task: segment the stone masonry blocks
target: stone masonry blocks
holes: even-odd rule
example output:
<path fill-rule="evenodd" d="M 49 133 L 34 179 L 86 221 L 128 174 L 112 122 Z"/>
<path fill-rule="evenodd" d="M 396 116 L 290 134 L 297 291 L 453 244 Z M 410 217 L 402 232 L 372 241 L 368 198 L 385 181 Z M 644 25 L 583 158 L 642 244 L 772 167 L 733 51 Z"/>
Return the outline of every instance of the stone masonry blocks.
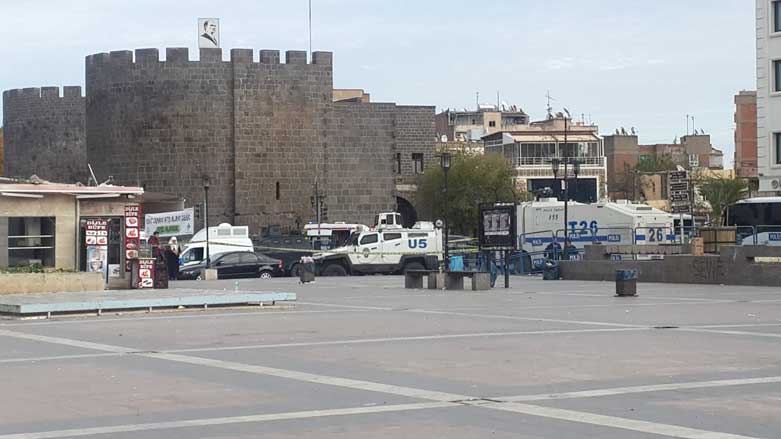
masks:
<path fill-rule="evenodd" d="M 65 87 L 61 96 L 59 87 L 26 88 L 19 90 L 9 90 L 3 93 L 4 160 L 3 175 L 13 177 L 29 178 L 33 174 L 50 181 L 74 183 L 78 181 L 86 183 L 87 169 L 85 133 L 85 101 L 81 94 L 81 87 Z"/>
<path fill-rule="evenodd" d="M 286 52 L 286 64 L 307 64 L 307 51 L 299 51 L 291 50 Z"/>

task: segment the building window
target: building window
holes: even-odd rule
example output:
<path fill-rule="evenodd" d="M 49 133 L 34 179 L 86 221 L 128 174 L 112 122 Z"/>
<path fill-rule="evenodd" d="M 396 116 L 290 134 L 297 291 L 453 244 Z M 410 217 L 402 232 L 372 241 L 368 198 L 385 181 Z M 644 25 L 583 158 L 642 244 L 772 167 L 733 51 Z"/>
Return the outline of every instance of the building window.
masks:
<path fill-rule="evenodd" d="M 396 156 L 396 168 L 395 170 L 396 174 L 401 174 L 402 172 L 402 161 L 401 157 L 402 157 L 401 153 L 397 153 Z"/>
<path fill-rule="evenodd" d="M 424 155 L 421 153 L 413 153 L 412 156 L 413 165 L 415 174 L 423 174 L 424 166 Z"/>
<path fill-rule="evenodd" d="M 771 28 L 773 33 L 777 33 L 781 32 L 781 0 L 774 0 L 771 4 L 771 11 L 772 19 Z"/>
<path fill-rule="evenodd" d="M 275 188 L 275 192 L 276 200 L 280 200 L 280 194 L 281 196 L 280 189 L 280 182 L 276 182 Z"/>
<path fill-rule="evenodd" d="M 489 127 L 496 127 L 496 122 L 494 121 L 489 121 Z"/>
<path fill-rule="evenodd" d="M 689 162 L 690 168 L 698 168 L 699 166 L 699 156 L 696 154 L 690 154 L 689 157 Z"/>
<path fill-rule="evenodd" d="M 778 132 L 773 134 L 773 140 L 775 152 L 775 164 L 777 165 L 781 165 L 781 132 Z"/>
<path fill-rule="evenodd" d="M 8 217 L 7 221 L 8 255 L 8 267 L 16 267 L 37 264 L 47 267 L 55 267 L 55 217 Z"/>
<path fill-rule="evenodd" d="M 781 60 L 773 60 L 773 79 L 774 77 L 773 84 L 773 92 L 781 92 Z"/>

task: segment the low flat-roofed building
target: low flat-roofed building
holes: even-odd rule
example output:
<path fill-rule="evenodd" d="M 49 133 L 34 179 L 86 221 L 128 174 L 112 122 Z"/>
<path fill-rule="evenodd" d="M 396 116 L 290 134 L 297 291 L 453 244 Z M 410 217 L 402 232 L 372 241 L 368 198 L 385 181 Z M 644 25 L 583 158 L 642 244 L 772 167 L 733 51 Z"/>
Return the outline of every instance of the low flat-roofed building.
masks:
<path fill-rule="evenodd" d="M 88 271 L 87 254 L 87 231 L 89 220 L 97 220 L 105 224 L 105 234 L 100 233 L 100 244 L 96 238 L 95 244 L 103 247 L 101 271 L 117 279 L 118 285 L 129 284 L 129 275 L 126 271 L 126 234 L 129 227 L 140 231 L 140 214 L 139 208 L 144 190 L 138 187 L 127 187 L 106 185 L 96 186 L 86 186 L 5 179 L 0 179 L 0 268 L 39 264 L 45 268 L 54 269 Z M 127 212 L 139 212 L 132 221 L 126 219 Z"/>

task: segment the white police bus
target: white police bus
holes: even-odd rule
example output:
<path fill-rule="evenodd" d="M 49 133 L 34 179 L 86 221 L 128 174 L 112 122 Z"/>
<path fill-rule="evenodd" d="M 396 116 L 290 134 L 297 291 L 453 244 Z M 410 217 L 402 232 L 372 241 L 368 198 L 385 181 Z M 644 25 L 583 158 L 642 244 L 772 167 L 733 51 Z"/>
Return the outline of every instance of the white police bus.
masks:
<path fill-rule="evenodd" d="M 737 241 L 745 245 L 781 245 L 781 197 L 759 197 L 742 200 L 729 207 L 724 217 L 724 226 L 737 227 Z"/>
<path fill-rule="evenodd" d="M 596 243 L 622 245 L 671 244 L 676 242 L 678 238 L 675 233 L 673 215 L 644 204 L 635 204 L 627 201 L 587 204 L 568 202 L 566 239 L 580 251 L 587 245 Z M 553 245 L 561 249 L 565 244 L 564 219 L 564 203 L 554 198 L 518 204 L 517 210 L 517 230 L 520 248 L 528 255 L 527 261 L 534 267 L 538 267 L 545 263 L 546 253 Z"/>

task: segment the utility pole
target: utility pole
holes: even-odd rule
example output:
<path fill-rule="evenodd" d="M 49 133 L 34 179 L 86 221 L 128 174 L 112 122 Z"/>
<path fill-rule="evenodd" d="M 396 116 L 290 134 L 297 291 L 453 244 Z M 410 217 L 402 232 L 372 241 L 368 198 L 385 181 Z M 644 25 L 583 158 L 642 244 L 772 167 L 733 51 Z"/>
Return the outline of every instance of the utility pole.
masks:
<path fill-rule="evenodd" d="M 310 199 L 312 207 L 315 211 L 317 224 L 321 224 L 324 220 L 323 215 L 324 200 L 325 196 L 320 193 L 318 180 L 316 180 L 314 186 L 314 195 Z"/>

